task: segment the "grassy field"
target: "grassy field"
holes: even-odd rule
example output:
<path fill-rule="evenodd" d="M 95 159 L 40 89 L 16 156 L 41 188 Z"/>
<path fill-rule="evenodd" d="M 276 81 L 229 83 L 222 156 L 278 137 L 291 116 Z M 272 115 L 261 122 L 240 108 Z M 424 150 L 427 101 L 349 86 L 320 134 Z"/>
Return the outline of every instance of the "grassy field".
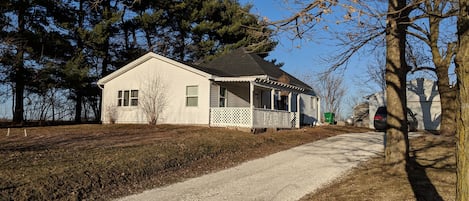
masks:
<path fill-rule="evenodd" d="M 383 201 L 408 200 L 427 201 L 455 200 L 456 174 L 455 149 L 455 137 L 436 136 L 428 133 L 420 137 L 411 140 L 411 162 L 407 169 L 407 175 L 401 176 L 388 175 L 383 169 L 383 156 L 379 156 L 368 161 L 353 170 L 341 179 L 321 189 L 314 193 L 304 197 L 301 201 L 321 201 L 323 200 L 340 201 L 344 200 L 351 201 L 376 200 Z"/>
<path fill-rule="evenodd" d="M 350 127 L 329 126 L 274 132 L 257 135 L 228 129 L 164 125 L 158 126 L 136 125 L 77 125 L 71 126 L 39 127 L 27 128 L 26 132 L 19 128 L 11 129 L 8 137 L 6 129 L 0 129 L 0 200 L 105 200 L 142 191 L 142 190 L 165 185 L 233 166 L 245 161 L 264 156 L 302 144 L 343 133 L 352 132 L 365 132 L 369 129 Z"/>

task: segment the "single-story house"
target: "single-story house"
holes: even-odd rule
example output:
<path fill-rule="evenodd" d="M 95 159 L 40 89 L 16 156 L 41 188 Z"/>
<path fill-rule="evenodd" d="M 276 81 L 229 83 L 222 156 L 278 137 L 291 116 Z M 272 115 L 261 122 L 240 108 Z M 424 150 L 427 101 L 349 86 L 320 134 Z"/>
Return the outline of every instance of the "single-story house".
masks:
<path fill-rule="evenodd" d="M 176 61 L 151 52 L 146 54 L 99 80 L 97 84 L 102 90 L 102 110 L 101 119 L 102 123 L 115 123 L 144 124 L 149 122 L 148 111 L 144 108 L 153 93 L 154 105 L 158 105 L 157 124 L 179 124 L 206 125 L 216 127 L 267 128 L 297 128 L 302 124 L 310 125 L 320 121 L 320 102 L 319 98 L 311 87 L 273 64 L 266 61 L 257 54 L 247 52 L 241 48 L 215 59 L 211 62 L 195 65 Z M 165 104 L 158 104 L 158 100 Z"/>
<path fill-rule="evenodd" d="M 407 83 L 407 107 L 414 113 L 418 123 L 417 129 L 422 130 L 439 130 L 440 126 L 441 110 L 440 98 L 436 81 L 431 80 L 422 78 L 417 78 L 419 79 L 412 80 Z M 386 105 L 385 96 L 383 92 L 379 92 L 371 95 L 367 97 L 369 104 L 369 119 L 370 123 L 369 127 L 374 129 L 373 121 L 374 115 L 378 107 Z"/>

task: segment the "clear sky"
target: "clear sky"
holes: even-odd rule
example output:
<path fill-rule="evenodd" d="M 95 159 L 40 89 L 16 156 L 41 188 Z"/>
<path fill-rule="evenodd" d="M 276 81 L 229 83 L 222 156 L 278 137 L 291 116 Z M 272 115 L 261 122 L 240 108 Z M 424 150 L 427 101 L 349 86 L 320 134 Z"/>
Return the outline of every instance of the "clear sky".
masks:
<path fill-rule="evenodd" d="M 297 40 L 291 41 L 291 37 L 288 33 L 279 35 L 275 38 L 280 42 L 267 59 L 277 59 L 277 61 L 285 63 L 282 69 L 287 72 L 296 76 L 301 79 L 306 75 L 311 76 L 317 75 L 330 67 L 330 64 L 324 62 L 324 59 L 338 52 L 338 47 L 334 45 L 334 41 L 328 39 L 324 39 L 326 32 L 322 31 L 317 31 L 314 38 L 309 40 Z M 359 79 L 364 80 L 364 74 L 366 74 L 367 65 L 372 64 L 374 57 L 369 56 L 365 57 L 358 55 L 350 60 L 344 73 L 344 84 L 347 89 L 347 96 L 343 99 L 342 106 L 343 113 L 350 115 L 354 97 L 359 98 L 368 95 L 364 91 L 364 83 L 357 83 Z M 282 0 L 274 0 L 270 1 L 262 0 L 239 0 L 242 5 L 249 3 L 254 5 L 250 12 L 263 17 L 267 17 L 271 21 L 282 19 L 291 16 L 292 12 L 285 5 Z M 314 89 L 314 84 L 311 84 Z"/>

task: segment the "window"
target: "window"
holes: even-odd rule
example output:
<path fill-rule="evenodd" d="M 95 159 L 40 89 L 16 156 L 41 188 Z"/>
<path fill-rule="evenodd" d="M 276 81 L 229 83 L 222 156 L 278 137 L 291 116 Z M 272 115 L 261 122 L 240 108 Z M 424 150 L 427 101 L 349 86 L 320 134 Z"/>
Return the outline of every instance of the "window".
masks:
<path fill-rule="evenodd" d="M 311 109 L 316 109 L 317 102 L 317 98 L 315 97 L 311 97 Z"/>
<path fill-rule="evenodd" d="M 124 92 L 124 102 L 123 106 L 129 106 L 129 92 L 130 91 L 126 90 Z"/>
<path fill-rule="evenodd" d="M 138 104 L 138 90 L 131 90 L 131 95 L 130 97 L 131 101 L 130 105 L 131 103 L 131 106 L 137 106 Z"/>
<path fill-rule="evenodd" d="M 138 90 L 119 90 L 118 93 L 118 101 L 117 106 L 138 106 Z"/>
<path fill-rule="evenodd" d="M 117 106 L 122 106 L 122 105 L 123 97 L 122 99 L 123 95 L 122 97 L 122 91 L 118 91 L 118 102 Z"/>
<path fill-rule="evenodd" d="M 186 106 L 190 107 L 194 107 L 198 106 L 198 86 L 186 86 Z"/>
<path fill-rule="evenodd" d="M 219 98 L 219 107 L 226 107 L 226 93 L 227 89 L 223 87 L 220 87 Z"/>

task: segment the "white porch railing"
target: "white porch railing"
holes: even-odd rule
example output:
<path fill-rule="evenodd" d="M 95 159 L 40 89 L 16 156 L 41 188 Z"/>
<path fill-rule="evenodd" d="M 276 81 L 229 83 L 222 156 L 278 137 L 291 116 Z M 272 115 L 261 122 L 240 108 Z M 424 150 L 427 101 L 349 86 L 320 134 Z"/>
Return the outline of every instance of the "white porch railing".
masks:
<path fill-rule="evenodd" d="M 259 109 L 255 108 L 253 114 L 253 127 L 256 128 L 294 128 L 296 124 L 295 125 L 296 116 L 294 112 L 283 111 L 277 110 Z"/>
<path fill-rule="evenodd" d="M 220 127 L 251 127 L 251 112 L 250 108 L 246 107 L 222 107 L 218 108 L 211 108 L 210 111 L 210 124 L 211 126 Z"/>
<path fill-rule="evenodd" d="M 277 110 L 262 109 L 256 108 L 251 112 L 251 109 L 247 107 L 224 107 L 222 108 L 211 108 L 210 123 L 211 126 L 220 127 L 236 127 L 259 128 L 290 128 L 299 127 L 297 114 L 296 112 L 292 112 Z"/>

